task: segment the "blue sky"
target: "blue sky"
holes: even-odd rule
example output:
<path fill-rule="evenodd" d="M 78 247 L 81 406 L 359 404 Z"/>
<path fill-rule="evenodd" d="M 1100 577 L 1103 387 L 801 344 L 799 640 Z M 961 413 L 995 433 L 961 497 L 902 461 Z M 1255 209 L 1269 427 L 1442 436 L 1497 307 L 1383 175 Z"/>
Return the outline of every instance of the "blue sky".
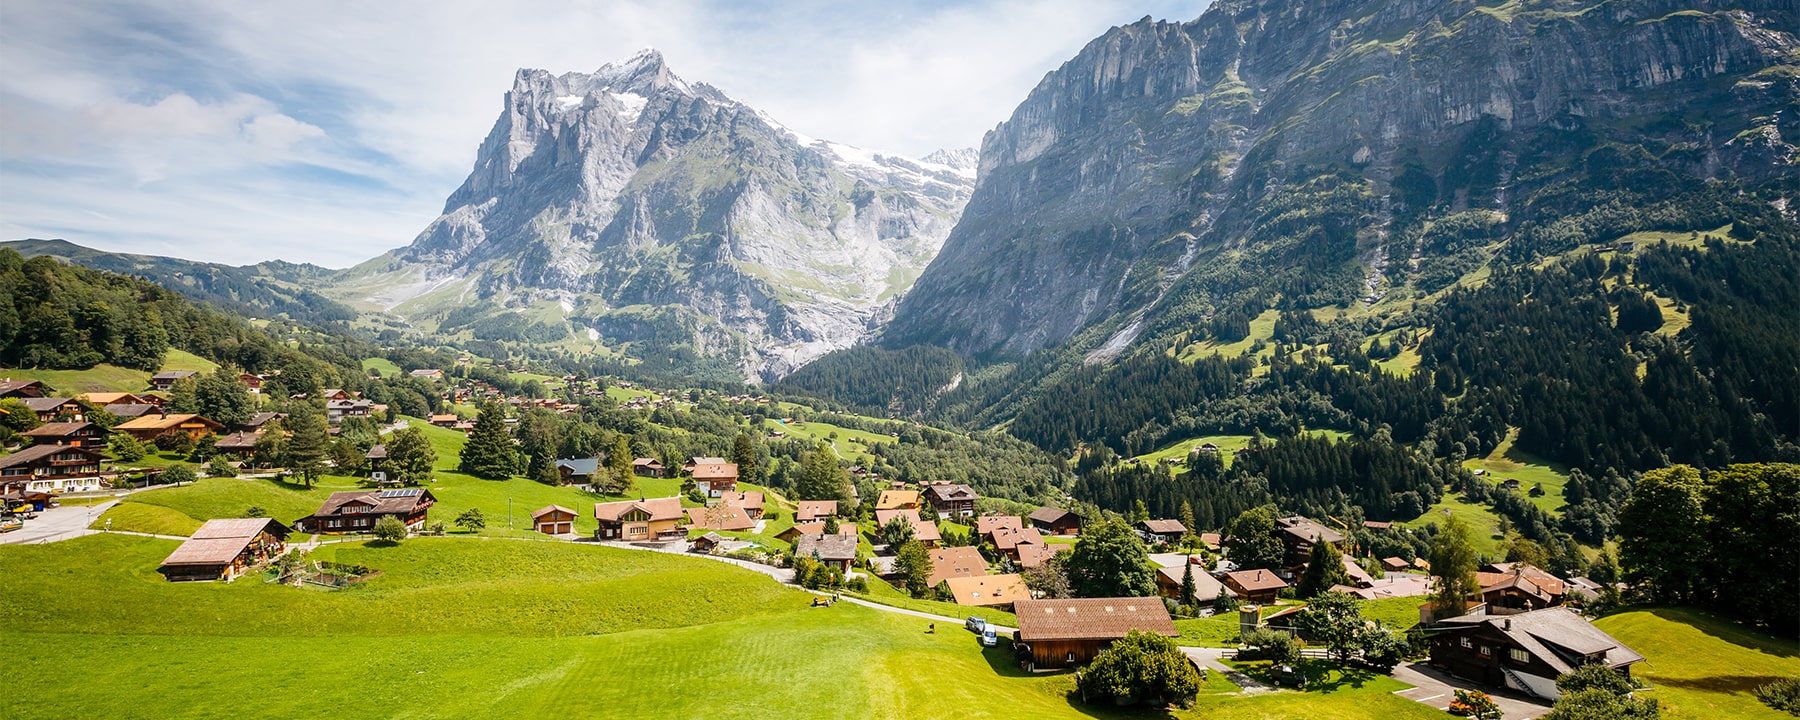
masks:
<path fill-rule="evenodd" d="M 279 258 L 343 268 L 407 243 L 442 210 L 443 200 L 466 176 L 518 67 L 589 71 L 647 46 L 660 49 L 674 72 L 691 81 L 707 82 L 807 135 L 916 157 L 942 147 L 978 147 L 982 133 L 1004 119 L 1040 79 L 1109 27 L 1145 17 L 1191 21 L 1209 0 L 1001 0 L 993 2 L 735 2 L 696 0 L 445 2 L 143 2 L 0 0 L 0 238 L 57 237 L 98 248 L 233 263 Z"/>

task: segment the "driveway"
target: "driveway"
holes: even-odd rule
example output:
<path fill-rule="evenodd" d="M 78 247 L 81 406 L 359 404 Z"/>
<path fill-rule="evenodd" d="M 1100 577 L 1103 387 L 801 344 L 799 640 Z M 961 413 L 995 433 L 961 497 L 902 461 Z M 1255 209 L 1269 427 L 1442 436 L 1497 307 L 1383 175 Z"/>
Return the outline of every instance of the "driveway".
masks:
<path fill-rule="evenodd" d="M 1228 649 L 1182 646 L 1178 648 L 1194 662 L 1213 672 L 1221 673 L 1229 680 L 1238 686 L 1242 694 L 1256 694 L 1276 691 L 1276 689 L 1222 663 L 1221 657 Z"/>
<path fill-rule="evenodd" d="M 1419 702 L 1441 710 L 1446 710 L 1453 699 L 1455 690 L 1478 689 L 1488 693 L 1508 720 L 1528 720 L 1542 716 L 1551 709 L 1548 701 L 1527 697 L 1514 691 L 1481 686 L 1449 675 L 1422 663 L 1403 663 L 1395 668 L 1392 675 L 1395 679 L 1416 686 L 1412 689 L 1394 692 L 1398 696 Z"/>
<path fill-rule="evenodd" d="M 38 513 L 35 519 L 27 520 L 21 529 L 0 535 L 0 544 L 34 544 L 68 539 L 96 532 L 87 528 L 89 524 L 117 502 L 112 500 L 104 503 L 84 506 L 66 506 L 51 508 Z"/>

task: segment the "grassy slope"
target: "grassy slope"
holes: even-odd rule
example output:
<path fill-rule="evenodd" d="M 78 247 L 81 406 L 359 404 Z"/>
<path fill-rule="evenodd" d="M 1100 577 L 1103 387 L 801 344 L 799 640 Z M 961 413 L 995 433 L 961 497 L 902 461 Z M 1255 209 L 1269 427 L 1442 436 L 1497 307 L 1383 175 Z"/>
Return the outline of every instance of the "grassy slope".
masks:
<path fill-rule="evenodd" d="M 10 619 L 0 634 L 15 672 L 9 685 L 13 717 L 225 718 L 245 716 L 301 717 L 328 706 L 333 717 L 757 717 L 992 718 L 1159 717 L 1163 714 L 1074 704 L 1070 674 L 1022 674 L 1004 650 L 981 650 L 971 635 L 952 627 L 927 635 L 920 620 L 848 605 L 809 610 L 808 595 L 779 587 L 759 575 L 704 560 L 562 543 L 448 539 L 411 541 L 399 547 L 329 546 L 319 552 L 382 569 L 386 574 L 352 590 L 328 592 L 243 581 L 230 584 L 169 584 L 150 570 L 175 542 L 104 534 L 51 545 L 0 547 L 0 613 Z M 1195 706 L 1177 718 L 1338 718 L 1394 720 L 1438 717 L 1435 711 L 1388 694 L 1398 685 L 1381 677 L 1323 686 L 1320 691 L 1241 697 L 1215 676 Z"/>
<path fill-rule="evenodd" d="M 1517 478 L 1521 484 L 1520 493 L 1527 493 L 1527 499 L 1547 512 L 1557 513 L 1564 504 L 1564 489 L 1568 480 L 1567 468 L 1547 461 L 1513 447 L 1517 437 L 1517 429 L 1509 429 L 1505 438 L 1487 458 L 1465 460 L 1463 466 L 1470 469 L 1484 469 L 1489 472 L 1489 483 L 1496 483 L 1507 478 Z M 1532 485 L 1542 483 L 1545 494 L 1539 497 L 1529 497 L 1528 492 Z"/>
<path fill-rule="evenodd" d="M 74 395 L 89 392 L 138 392 L 147 389 L 152 373 L 103 363 L 84 370 L 54 370 L 10 369 L 5 371 L 5 376 L 14 379 L 34 379 L 44 382 L 61 394 Z M 171 348 L 164 357 L 163 370 L 190 370 L 208 373 L 217 368 L 217 364 L 182 350 Z"/>
<path fill-rule="evenodd" d="M 384 378 L 392 378 L 399 377 L 402 373 L 401 368 L 391 361 L 385 358 L 377 357 L 373 358 L 365 358 L 362 362 L 362 367 L 366 370 L 374 369 L 379 371 Z"/>
<path fill-rule="evenodd" d="M 797 422 L 784 424 L 772 419 L 765 422 L 765 430 L 782 430 L 789 439 L 821 440 L 833 445 L 841 457 L 852 462 L 866 464 L 873 461 L 868 452 L 870 444 L 895 441 L 891 436 L 843 427 L 820 421 Z M 835 433 L 836 439 L 830 437 Z"/>
<path fill-rule="evenodd" d="M 1421 528 L 1430 523 L 1442 523 L 1447 513 L 1459 516 L 1472 527 L 1477 551 L 1489 557 L 1498 558 L 1498 545 L 1504 538 L 1498 530 L 1499 517 L 1487 506 L 1466 501 L 1461 494 L 1446 494 L 1439 502 L 1431 506 L 1418 518 L 1400 524 L 1404 527 Z"/>
<path fill-rule="evenodd" d="M 1655 688 L 1643 694 L 1664 704 L 1664 720 L 1710 720 L 1724 718 L 1777 718 L 1785 716 L 1761 704 L 1751 693 L 1755 687 L 1782 677 L 1800 676 L 1800 644 L 1792 638 L 1781 640 L 1700 611 L 1683 608 L 1660 608 L 1622 613 L 1599 619 L 1596 625 L 1645 656 L 1648 662 L 1633 667 L 1633 675 L 1649 681 Z"/>

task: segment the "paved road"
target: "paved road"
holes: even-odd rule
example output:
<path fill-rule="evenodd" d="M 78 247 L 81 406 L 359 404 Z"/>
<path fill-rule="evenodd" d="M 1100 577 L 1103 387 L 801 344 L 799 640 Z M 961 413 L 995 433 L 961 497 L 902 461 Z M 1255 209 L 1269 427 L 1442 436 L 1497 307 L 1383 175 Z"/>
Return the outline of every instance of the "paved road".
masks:
<path fill-rule="evenodd" d="M 51 508 L 37 514 L 35 519 L 27 520 L 21 529 L 0 535 L 0 544 L 30 544 L 50 542 L 78 537 L 96 532 L 86 528 L 89 524 L 117 502 L 113 500 L 104 503 L 86 506 L 66 506 Z"/>
<path fill-rule="evenodd" d="M 1510 691 L 1503 693 L 1493 688 L 1480 686 L 1449 675 L 1420 663 L 1403 663 L 1394 669 L 1392 676 L 1396 679 L 1417 687 L 1395 692 L 1398 696 L 1419 702 L 1444 711 L 1454 698 L 1453 692 L 1458 689 L 1480 689 L 1489 694 L 1502 711 L 1504 717 L 1510 720 L 1528 720 L 1542 716 L 1552 708 L 1544 700 L 1532 699 Z"/>

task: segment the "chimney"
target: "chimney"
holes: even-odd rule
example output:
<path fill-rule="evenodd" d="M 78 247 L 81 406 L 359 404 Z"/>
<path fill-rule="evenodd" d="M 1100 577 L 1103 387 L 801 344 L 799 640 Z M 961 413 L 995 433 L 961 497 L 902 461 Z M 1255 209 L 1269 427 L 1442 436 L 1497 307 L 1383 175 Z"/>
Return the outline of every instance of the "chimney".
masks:
<path fill-rule="evenodd" d="M 1511 619 L 1512 618 L 1508 617 L 1503 620 L 1503 626 L 1506 631 L 1511 631 Z"/>

